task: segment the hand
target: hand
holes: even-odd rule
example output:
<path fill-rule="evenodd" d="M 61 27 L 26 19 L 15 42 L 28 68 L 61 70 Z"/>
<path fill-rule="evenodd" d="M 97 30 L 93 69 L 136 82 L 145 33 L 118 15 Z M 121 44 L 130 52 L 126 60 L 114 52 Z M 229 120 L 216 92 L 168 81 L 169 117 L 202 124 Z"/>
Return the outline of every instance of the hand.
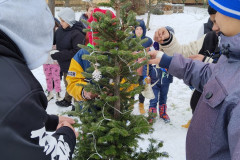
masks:
<path fill-rule="evenodd" d="M 52 48 L 52 50 L 56 50 L 56 45 L 53 45 Z"/>
<path fill-rule="evenodd" d="M 69 123 L 70 124 L 74 124 L 75 122 L 72 118 L 64 116 L 59 116 L 59 124 L 63 123 L 65 121 Z"/>
<path fill-rule="evenodd" d="M 77 138 L 79 134 L 77 133 L 79 132 L 76 132 L 72 125 L 66 121 L 65 121 L 61 123 L 57 126 L 57 130 L 58 129 L 64 126 L 68 127 L 72 129 L 76 137 Z"/>
<path fill-rule="evenodd" d="M 133 55 L 135 55 L 139 53 L 140 52 L 134 51 L 136 52 L 132 52 Z"/>
<path fill-rule="evenodd" d="M 197 55 L 193 55 L 189 56 L 190 59 L 195 60 L 203 61 L 204 57 L 204 55 L 198 54 Z"/>
<path fill-rule="evenodd" d="M 148 54 L 149 56 L 150 54 L 151 59 L 155 59 L 157 55 L 158 51 L 156 50 L 151 50 L 153 51 L 149 51 Z"/>
<path fill-rule="evenodd" d="M 155 41 L 159 43 L 162 44 L 165 42 L 162 42 L 170 37 L 170 35 L 168 31 L 165 27 L 163 27 L 159 29 L 155 32 L 154 38 L 154 42 Z"/>
<path fill-rule="evenodd" d="M 88 92 L 84 90 L 83 91 L 84 97 L 89 100 L 94 98 L 98 96 L 97 95 L 90 92 Z"/>
<path fill-rule="evenodd" d="M 161 59 L 162 58 L 157 58 L 158 51 L 154 50 L 147 53 L 149 54 L 151 58 L 148 62 L 148 64 L 159 64 Z"/>

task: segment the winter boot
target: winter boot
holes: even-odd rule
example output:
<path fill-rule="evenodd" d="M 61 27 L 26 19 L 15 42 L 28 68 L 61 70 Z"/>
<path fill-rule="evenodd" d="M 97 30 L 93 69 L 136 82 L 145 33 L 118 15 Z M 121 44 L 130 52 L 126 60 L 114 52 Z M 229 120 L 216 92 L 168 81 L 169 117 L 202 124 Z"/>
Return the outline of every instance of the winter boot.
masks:
<path fill-rule="evenodd" d="M 153 122 L 157 115 L 157 109 L 153 107 L 150 107 L 149 110 L 149 123 L 153 123 Z"/>
<path fill-rule="evenodd" d="M 53 92 L 52 91 L 48 91 L 48 93 L 47 98 L 48 102 L 52 99 L 54 98 Z"/>
<path fill-rule="evenodd" d="M 68 101 L 64 99 L 60 101 L 56 101 L 56 105 L 57 105 L 61 107 L 67 107 L 71 106 L 71 102 L 68 102 Z"/>
<path fill-rule="evenodd" d="M 170 121 L 170 119 L 167 113 L 166 114 L 167 108 L 166 104 L 162 104 L 164 105 L 159 105 L 159 110 L 160 118 L 161 118 L 166 122 L 164 123 L 169 123 Z"/>
<path fill-rule="evenodd" d="M 62 99 L 60 95 L 60 92 L 57 92 L 56 95 L 56 101 L 60 101 Z"/>
<path fill-rule="evenodd" d="M 187 123 L 187 124 L 181 126 L 184 128 L 189 128 L 191 121 L 190 119 Z"/>
<path fill-rule="evenodd" d="M 139 108 L 140 114 L 142 114 L 146 113 L 144 108 L 144 104 L 143 103 L 139 103 Z"/>

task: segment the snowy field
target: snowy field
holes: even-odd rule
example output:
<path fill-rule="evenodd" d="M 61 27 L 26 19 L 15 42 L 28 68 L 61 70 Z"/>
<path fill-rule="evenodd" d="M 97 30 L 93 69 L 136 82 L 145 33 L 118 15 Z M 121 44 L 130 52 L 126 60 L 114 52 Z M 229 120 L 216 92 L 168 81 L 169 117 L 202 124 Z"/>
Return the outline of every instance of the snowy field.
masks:
<path fill-rule="evenodd" d="M 161 151 L 165 151 L 169 153 L 170 157 L 167 159 L 172 160 L 186 160 L 185 151 L 185 143 L 186 139 L 187 129 L 181 127 L 181 125 L 186 123 L 190 119 L 192 115 L 189 103 L 192 92 L 189 87 L 184 84 L 183 81 L 176 78 L 174 78 L 174 82 L 170 86 L 167 103 L 168 107 L 168 112 L 167 112 L 170 117 L 171 121 L 169 124 L 165 124 L 163 120 L 157 119 L 153 126 L 155 130 L 151 135 L 144 135 L 143 137 L 147 139 L 151 137 L 156 139 L 164 141 L 164 145 Z M 150 28 L 151 30 L 147 32 L 147 36 L 153 38 L 154 33 L 156 29 L 162 26 L 170 26 L 174 28 L 176 37 L 182 45 L 195 40 L 196 40 L 198 33 L 199 28 L 208 20 L 208 16 L 207 9 L 192 7 L 185 7 L 184 13 L 175 14 L 169 15 L 151 15 Z M 71 109 L 71 107 L 67 108 L 62 108 L 55 105 L 55 99 L 50 101 L 47 110 L 48 114 L 60 114 L 63 112 Z M 40 82 L 44 90 L 46 89 L 46 84 L 42 66 L 32 71 L 33 73 Z M 139 142 L 140 146 L 144 149 L 148 146 L 148 142 L 146 141 Z M 134 114 L 139 114 L 138 105 L 139 104 L 135 104 Z M 147 14 L 142 16 L 138 16 L 139 19 L 143 19 L 146 23 L 147 18 Z M 145 110 L 148 111 L 149 100 L 145 100 Z M 65 90 L 64 84 L 62 80 L 62 90 L 61 95 L 64 96 Z M 76 19 L 77 21 L 82 13 L 76 13 Z M 139 97 L 135 97 L 136 99 Z"/>

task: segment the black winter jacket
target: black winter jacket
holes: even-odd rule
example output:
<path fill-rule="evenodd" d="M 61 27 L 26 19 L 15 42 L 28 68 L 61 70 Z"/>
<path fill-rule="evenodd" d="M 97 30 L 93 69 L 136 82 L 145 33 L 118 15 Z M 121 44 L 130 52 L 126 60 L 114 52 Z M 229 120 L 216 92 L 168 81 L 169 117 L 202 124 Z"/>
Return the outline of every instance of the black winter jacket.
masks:
<path fill-rule="evenodd" d="M 212 31 L 213 23 L 210 18 L 209 18 L 207 23 L 204 23 L 204 34 L 208 34 L 207 33 Z"/>
<path fill-rule="evenodd" d="M 57 159 L 65 160 L 63 154 L 72 154 L 76 141 L 74 132 L 69 127 L 63 127 L 59 129 L 53 134 L 46 133 L 46 130 L 51 131 L 56 130 L 58 123 L 58 117 L 53 115 L 48 115 L 45 110 L 48 102 L 41 86 L 26 64 L 22 54 L 14 42 L 4 33 L 0 29 L 0 97 L 0 160 L 50 160 L 54 157 Z M 65 142 L 69 145 L 67 146 L 64 142 Z"/>
<path fill-rule="evenodd" d="M 65 29 L 64 29 L 61 27 L 58 28 L 55 34 L 54 40 L 54 44 L 56 44 L 57 50 L 61 51 L 56 53 L 52 55 L 51 54 L 52 59 L 57 60 L 60 66 L 62 72 L 67 73 L 70 65 L 71 60 L 73 57 L 81 48 L 78 47 L 78 44 L 85 44 L 85 36 L 83 31 L 82 30 L 84 27 L 82 23 L 80 22 L 76 22 L 71 28 L 69 27 Z"/>

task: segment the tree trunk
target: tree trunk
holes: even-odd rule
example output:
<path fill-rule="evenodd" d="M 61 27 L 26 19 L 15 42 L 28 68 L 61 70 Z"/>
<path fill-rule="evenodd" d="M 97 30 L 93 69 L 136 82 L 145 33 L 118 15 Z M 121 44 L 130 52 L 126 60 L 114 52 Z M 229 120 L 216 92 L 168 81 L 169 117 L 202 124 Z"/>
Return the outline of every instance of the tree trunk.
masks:
<path fill-rule="evenodd" d="M 146 26 L 147 30 L 150 30 L 149 26 L 150 24 L 151 11 L 148 11 L 147 22 Z"/>
<path fill-rule="evenodd" d="M 118 1 L 117 0 L 115 8 L 116 10 L 116 15 L 117 19 L 120 19 L 120 5 L 119 7 L 120 2 Z"/>
<path fill-rule="evenodd" d="M 55 16 L 55 0 L 48 0 L 48 5 L 51 11 L 53 16 Z"/>
<path fill-rule="evenodd" d="M 117 96 L 118 98 L 119 99 L 115 102 L 114 107 L 115 108 L 114 113 L 114 118 L 117 119 L 121 116 L 120 115 L 119 111 L 121 110 L 120 101 L 120 92 L 119 88 L 120 82 L 120 75 L 117 75 L 114 80 L 114 96 Z M 116 57 L 115 62 L 115 66 L 119 66 L 119 63 Z"/>
<path fill-rule="evenodd" d="M 69 0 L 65 0 L 65 7 L 69 7 L 70 5 Z"/>
<path fill-rule="evenodd" d="M 152 0 L 149 0 L 148 4 L 147 5 L 147 10 L 148 14 L 147 18 L 147 22 L 146 26 L 147 30 L 151 29 L 149 27 L 150 22 L 151 10 L 152 6 L 151 8 L 152 4 Z"/>

